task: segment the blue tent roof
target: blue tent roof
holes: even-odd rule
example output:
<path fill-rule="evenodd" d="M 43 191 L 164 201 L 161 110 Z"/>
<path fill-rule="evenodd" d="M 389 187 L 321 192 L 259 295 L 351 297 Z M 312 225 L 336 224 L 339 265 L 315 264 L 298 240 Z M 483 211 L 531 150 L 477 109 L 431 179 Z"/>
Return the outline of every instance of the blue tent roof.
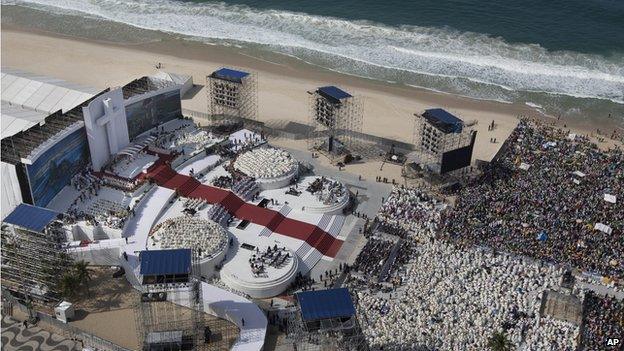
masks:
<path fill-rule="evenodd" d="M 301 308 L 302 318 L 306 321 L 332 318 L 347 317 L 355 315 L 355 308 L 348 289 L 344 288 L 302 292 L 295 294 Z"/>
<path fill-rule="evenodd" d="M 58 217 L 59 213 L 48 209 L 27 204 L 22 203 L 15 208 L 3 221 L 3 222 L 19 226 L 32 231 L 38 232 L 42 232 L 44 228 Z"/>
<path fill-rule="evenodd" d="M 338 102 L 343 99 L 352 97 L 353 96 L 346 92 L 335 86 L 324 86 L 326 87 L 321 87 L 316 90 L 323 96 L 329 98 L 335 102 Z"/>
<path fill-rule="evenodd" d="M 167 275 L 188 274 L 191 270 L 191 249 L 174 249 L 172 250 L 163 250 L 141 251 L 140 256 L 140 275 Z"/>
<path fill-rule="evenodd" d="M 249 73 L 232 69 L 226 68 L 222 68 L 213 72 L 211 75 L 211 77 L 224 80 L 240 83 L 242 82 L 242 79 L 249 75 Z"/>
<path fill-rule="evenodd" d="M 440 108 L 433 109 L 426 109 L 423 115 L 430 123 L 434 124 L 437 128 L 446 133 L 461 133 L 463 126 L 463 121 L 445 110 Z"/>

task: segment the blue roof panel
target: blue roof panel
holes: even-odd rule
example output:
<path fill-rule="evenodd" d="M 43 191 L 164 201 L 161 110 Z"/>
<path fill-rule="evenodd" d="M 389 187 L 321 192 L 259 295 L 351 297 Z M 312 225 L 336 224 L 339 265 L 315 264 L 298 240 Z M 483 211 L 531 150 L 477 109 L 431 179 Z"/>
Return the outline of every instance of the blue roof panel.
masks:
<path fill-rule="evenodd" d="M 211 74 L 211 77 L 239 83 L 241 83 L 243 78 L 247 77 L 249 74 L 248 72 L 240 71 L 232 69 L 226 68 L 221 68 Z"/>
<path fill-rule="evenodd" d="M 296 296 L 300 306 L 303 320 L 307 321 L 332 318 L 349 317 L 355 315 L 355 308 L 348 289 L 344 288 L 332 289 L 316 291 L 309 291 L 297 293 Z"/>
<path fill-rule="evenodd" d="M 338 102 L 343 99 L 352 97 L 353 96 L 346 92 L 335 86 L 324 86 L 326 87 L 322 87 L 318 88 L 318 92 L 325 96 L 329 97 L 335 100 Z"/>
<path fill-rule="evenodd" d="M 141 251 L 140 256 L 140 275 L 166 275 L 189 274 L 191 270 L 191 249 L 174 249 L 172 250 L 163 250 Z"/>
<path fill-rule="evenodd" d="M 3 221 L 3 222 L 19 226 L 32 231 L 39 232 L 43 232 L 44 228 L 58 217 L 59 213 L 48 209 L 27 204 L 22 203 L 15 208 Z"/>
<path fill-rule="evenodd" d="M 463 126 L 463 121 L 457 117 L 452 114 L 441 108 L 436 108 L 434 109 L 427 109 L 423 115 L 426 119 L 435 125 L 441 130 L 447 133 L 461 133 Z"/>

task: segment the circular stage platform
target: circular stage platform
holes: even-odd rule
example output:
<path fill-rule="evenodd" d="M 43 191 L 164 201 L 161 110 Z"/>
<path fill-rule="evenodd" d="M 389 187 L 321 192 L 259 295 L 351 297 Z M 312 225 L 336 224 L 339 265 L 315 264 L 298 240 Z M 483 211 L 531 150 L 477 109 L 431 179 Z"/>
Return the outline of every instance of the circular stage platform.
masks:
<path fill-rule="evenodd" d="M 222 261 L 227 251 L 229 236 L 228 232 L 218 224 L 213 221 L 199 218 L 182 216 L 171 218 L 159 224 L 152 229 L 148 244 L 151 247 L 163 249 L 192 248 L 195 253 L 199 254 L 200 267 L 202 276 L 207 277 L 212 276 L 215 271 L 215 266 Z"/>
<path fill-rule="evenodd" d="M 260 249 L 253 246 L 247 248 L 241 247 L 237 247 L 236 251 L 227 255 L 233 258 L 225 263 L 220 272 L 221 281 L 233 289 L 244 293 L 254 298 L 266 298 L 276 296 L 285 291 L 294 280 L 299 266 L 298 258 L 292 251 L 287 248 L 280 248 L 276 251 L 271 252 L 267 252 L 267 248 Z M 255 274 L 252 264 L 257 267 Z M 261 265 L 262 269 L 258 269 Z"/>
<path fill-rule="evenodd" d="M 294 177 L 298 174 L 299 165 L 297 160 L 286 151 L 274 148 L 264 147 L 266 148 L 259 148 L 245 152 L 238 157 L 234 163 L 234 168 L 248 176 L 255 178 L 261 190 L 281 188 L 289 185 Z"/>

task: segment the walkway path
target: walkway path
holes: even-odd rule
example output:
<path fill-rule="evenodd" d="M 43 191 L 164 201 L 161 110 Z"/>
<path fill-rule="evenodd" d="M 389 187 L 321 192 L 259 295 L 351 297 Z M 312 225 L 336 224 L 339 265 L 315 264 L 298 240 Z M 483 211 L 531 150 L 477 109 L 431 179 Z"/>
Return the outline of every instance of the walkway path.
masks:
<path fill-rule="evenodd" d="M 304 241 L 326 256 L 334 258 L 342 245 L 343 241 L 335 238 L 330 234 L 315 225 L 286 217 L 277 211 L 257 206 L 246 202 L 232 192 L 227 190 L 203 184 L 189 176 L 177 173 L 167 163 L 159 163 L 148 171 L 147 177 L 149 177 L 160 186 L 174 190 L 183 196 L 193 198 L 201 198 L 212 204 L 219 204 L 235 217 L 239 219 L 248 221 L 268 228 L 273 232 L 298 239 Z"/>
<path fill-rule="evenodd" d="M 52 350 L 69 351 L 81 349 L 77 343 L 73 341 L 56 334 L 54 334 L 35 326 L 24 328 L 21 323 L 8 316 L 3 316 L 1 324 L 2 331 L 1 336 L 2 350 L 12 351 L 15 350 L 31 351 L 40 350 L 45 351 Z"/>

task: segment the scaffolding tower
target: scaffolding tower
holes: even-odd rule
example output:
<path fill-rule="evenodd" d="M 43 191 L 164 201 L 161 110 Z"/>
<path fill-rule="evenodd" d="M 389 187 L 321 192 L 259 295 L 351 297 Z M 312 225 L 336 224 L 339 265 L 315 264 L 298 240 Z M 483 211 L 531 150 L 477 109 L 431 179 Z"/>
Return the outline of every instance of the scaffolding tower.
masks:
<path fill-rule="evenodd" d="M 210 126 L 228 125 L 240 122 L 251 121 L 256 121 L 258 113 L 257 99 L 257 74 L 254 72 L 249 72 L 228 68 L 221 68 L 206 77 L 208 112 L 210 115 Z"/>
<path fill-rule="evenodd" d="M 362 101 L 360 97 L 354 96 L 334 86 L 325 86 L 317 89 L 313 92 L 309 92 L 309 121 L 310 131 L 307 139 L 309 149 L 325 153 L 333 160 L 350 152 L 357 148 L 363 124 L 363 118 Z"/>
<path fill-rule="evenodd" d="M 200 277 L 199 254 L 192 250 L 192 259 L 191 272 L 188 282 L 181 282 L 177 280 L 155 284 L 143 284 L 141 298 L 135 311 L 135 321 L 140 342 L 142 343 L 142 350 L 229 350 L 236 338 L 235 332 L 236 328 L 231 328 L 225 320 L 214 318 L 207 318 L 204 309 Z"/>
<path fill-rule="evenodd" d="M 442 109 L 431 109 L 422 114 L 414 114 L 414 123 L 413 142 L 415 146 L 415 151 L 412 157 L 414 162 L 418 164 L 425 170 L 435 174 L 439 174 L 443 173 L 443 166 L 444 156 L 455 150 L 469 147 L 476 134 L 473 128 Z M 430 111 L 431 113 L 443 116 L 449 116 L 448 120 L 441 120 L 429 116 Z M 472 156 L 472 150 L 470 150 L 468 157 Z M 459 168 L 453 172 L 462 171 Z"/>
<path fill-rule="evenodd" d="M 66 240 L 66 232 L 61 221 L 55 220 L 47 225 L 40 231 L 28 229 L 20 226 L 3 223 L 1 230 L 1 242 L 2 254 L 1 275 L 3 287 L 26 299 L 33 299 L 43 303 L 56 303 L 61 300 L 62 294 L 60 287 L 60 280 L 72 264 L 72 260 L 62 245 Z"/>
<path fill-rule="evenodd" d="M 299 351 L 365 351 L 369 350 L 368 344 L 362 330 L 356 314 L 348 317 L 337 317 L 327 318 L 311 321 L 305 320 L 300 305 L 298 304 L 288 312 L 287 321 L 286 335 L 283 341 L 283 347 Z"/>
<path fill-rule="evenodd" d="M 200 280 L 191 275 L 187 282 L 182 282 L 177 279 L 173 279 L 157 284 L 143 284 L 141 288 L 141 296 L 135 316 L 137 331 L 143 350 L 195 350 L 203 341 L 203 303 Z M 191 272 L 199 270 L 199 257 L 195 252 L 191 250 Z"/>

